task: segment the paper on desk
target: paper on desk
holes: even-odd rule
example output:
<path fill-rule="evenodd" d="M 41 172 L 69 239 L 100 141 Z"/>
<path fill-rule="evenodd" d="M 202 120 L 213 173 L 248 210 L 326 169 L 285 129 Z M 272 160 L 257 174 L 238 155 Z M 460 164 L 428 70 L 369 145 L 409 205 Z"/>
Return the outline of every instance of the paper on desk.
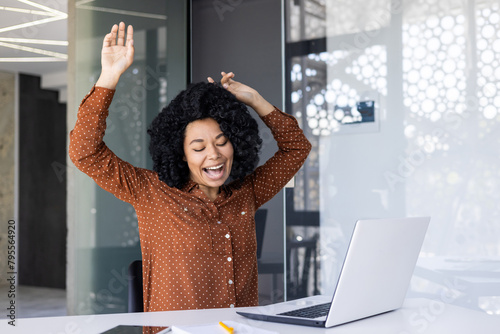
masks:
<path fill-rule="evenodd" d="M 229 334 L 226 330 L 220 326 L 218 322 L 217 323 L 213 323 L 201 325 L 174 326 L 172 326 L 172 333 L 175 334 Z M 233 334 L 279 334 L 276 332 L 254 327 L 234 321 L 225 321 L 221 321 L 228 326 L 234 328 Z"/>

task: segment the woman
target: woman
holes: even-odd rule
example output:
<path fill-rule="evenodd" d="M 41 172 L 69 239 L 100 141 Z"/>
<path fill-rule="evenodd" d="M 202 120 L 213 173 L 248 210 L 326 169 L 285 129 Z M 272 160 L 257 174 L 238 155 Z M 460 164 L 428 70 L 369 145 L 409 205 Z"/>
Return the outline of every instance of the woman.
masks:
<path fill-rule="evenodd" d="M 81 103 L 75 128 L 70 135 L 70 157 L 77 167 L 95 180 L 97 184 L 120 199 L 133 205 L 137 213 L 143 263 L 144 311 L 154 311 L 258 305 L 256 246 L 254 213 L 262 205 L 278 193 L 304 163 L 311 147 L 294 118 L 278 110 L 253 89 L 233 80 L 234 74 L 222 72 L 221 86 L 209 78 L 209 83 L 194 84 L 179 94 L 154 120 L 148 132 L 151 136 L 150 148 L 154 163 L 154 171 L 135 167 L 117 157 L 103 142 L 107 114 L 119 78 L 133 62 L 133 28 L 122 23 L 113 26 L 110 33 L 105 36 L 101 56 L 102 70 L 98 81 Z M 261 141 L 258 136 L 256 123 L 247 111 L 245 105 L 254 109 L 271 131 L 278 144 L 279 151 L 263 165 L 254 170 Z"/>

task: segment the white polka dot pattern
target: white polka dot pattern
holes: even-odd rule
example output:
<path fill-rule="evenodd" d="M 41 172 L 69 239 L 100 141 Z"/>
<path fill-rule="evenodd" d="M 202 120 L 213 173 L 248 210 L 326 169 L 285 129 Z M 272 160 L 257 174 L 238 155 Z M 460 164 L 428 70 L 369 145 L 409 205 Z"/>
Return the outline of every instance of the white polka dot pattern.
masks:
<path fill-rule="evenodd" d="M 254 214 L 257 209 L 281 190 L 303 164 L 310 150 L 311 146 L 294 118 L 276 109 L 262 119 L 270 129 L 278 143 L 279 150 L 274 156 L 245 179 L 241 187 L 223 186 L 218 197 L 212 202 L 192 180 L 182 189 L 171 188 L 159 179 L 156 172 L 135 167 L 117 157 L 103 142 L 107 114 L 115 91 L 99 87 L 94 87 L 81 103 L 75 128 L 71 131 L 69 153 L 72 160 L 79 169 L 94 179 L 99 186 L 112 193 L 118 198 L 133 205 L 137 213 L 143 263 L 144 311 L 151 311 L 252 306 L 258 305 L 258 281 Z"/>

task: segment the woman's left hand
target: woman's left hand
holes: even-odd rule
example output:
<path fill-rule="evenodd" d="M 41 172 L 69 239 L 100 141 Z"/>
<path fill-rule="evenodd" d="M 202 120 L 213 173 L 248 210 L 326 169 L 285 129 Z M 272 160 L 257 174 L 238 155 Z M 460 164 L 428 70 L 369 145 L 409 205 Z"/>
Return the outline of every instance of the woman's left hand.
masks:
<path fill-rule="evenodd" d="M 235 76 L 233 72 L 225 73 L 227 72 L 221 72 L 222 77 L 220 83 L 225 88 L 230 92 L 241 102 L 253 108 L 256 112 L 262 116 L 271 112 L 274 108 L 271 104 L 264 99 L 256 90 L 248 86 L 237 81 L 233 80 L 234 76 Z M 210 77 L 208 77 L 208 82 L 212 83 L 216 82 Z"/>
<path fill-rule="evenodd" d="M 227 72 L 221 72 L 222 77 L 220 83 L 225 88 L 234 95 L 240 101 L 252 107 L 252 103 L 257 99 L 255 98 L 259 95 L 256 90 L 248 86 L 234 80 L 233 81 L 234 76 L 235 76 L 233 72 L 225 73 Z M 209 82 L 213 83 L 215 82 L 210 76 L 208 79 Z"/>

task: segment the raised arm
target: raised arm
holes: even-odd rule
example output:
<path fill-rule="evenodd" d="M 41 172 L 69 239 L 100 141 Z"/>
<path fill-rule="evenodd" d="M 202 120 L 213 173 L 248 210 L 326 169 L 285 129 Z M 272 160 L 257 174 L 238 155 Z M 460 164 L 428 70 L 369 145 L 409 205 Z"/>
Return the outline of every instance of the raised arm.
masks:
<path fill-rule="evenodd" d="M 293 116 L 283 113 L 263 98 L 255 89 L 234 80 L 234 74 L 222 72 L 221 84 L 239 100 L 255 110 L 270 130 L 278 146 L 278 151 L 264 164 L 256 169 L 246 181 L 253 183 L 254 194 L 257 208 L 269 200 L 281 190 L 303 165 L 311 149 L 311 145 Z M 208 78 L 208 82 L 214 82 L 213 78 Z"/>
<path fill-rule="evenodd" d="M 104 37 L 101 55 L 101 73 L 96 85 L 97 86 L 111 89 L 115 89 L 120 77 L 132 63 L 134 55 L 133 28 L 130 24 L 125 33 L 125 23 L 120 21 L 119 25 L 115 24 L 109 33 Z"/>
<path fill-rule="evenodd" d="M 132 63 L 134 51 L 133 44 L 133 29 L 130 25 L 126 35 L 124 22 L 113 26 L 110 33 L 105 36 L 102 49 L 102 71 L 97 83 L 85 97 L 79 107 L 76 124 L 70 135 L 69 155 L 76 167 L 89 176 L 100 186 L 122 200 L 132 203 L 136 200 L 142 186 L 147 183 L 147 171 L 133 166 L 115 155 L 103 141 L 106 127 L 106 120 L 119 78 Z"/>
<path fill-rule="evenodd" d="M 233 80 L 234 76 L 235 76 L 233 72 L 225 73 L 227 72 L 221 72 L 222 77 L 221 84 L 239 100 L 255 110 L 261 118 L 270 113 L 274 110 L 274 106 L 266 100 L 254 89 L 248 86 L 237 81 Z M 208 81 L 213 83 L 215 81 L 209 76 Z"/>

